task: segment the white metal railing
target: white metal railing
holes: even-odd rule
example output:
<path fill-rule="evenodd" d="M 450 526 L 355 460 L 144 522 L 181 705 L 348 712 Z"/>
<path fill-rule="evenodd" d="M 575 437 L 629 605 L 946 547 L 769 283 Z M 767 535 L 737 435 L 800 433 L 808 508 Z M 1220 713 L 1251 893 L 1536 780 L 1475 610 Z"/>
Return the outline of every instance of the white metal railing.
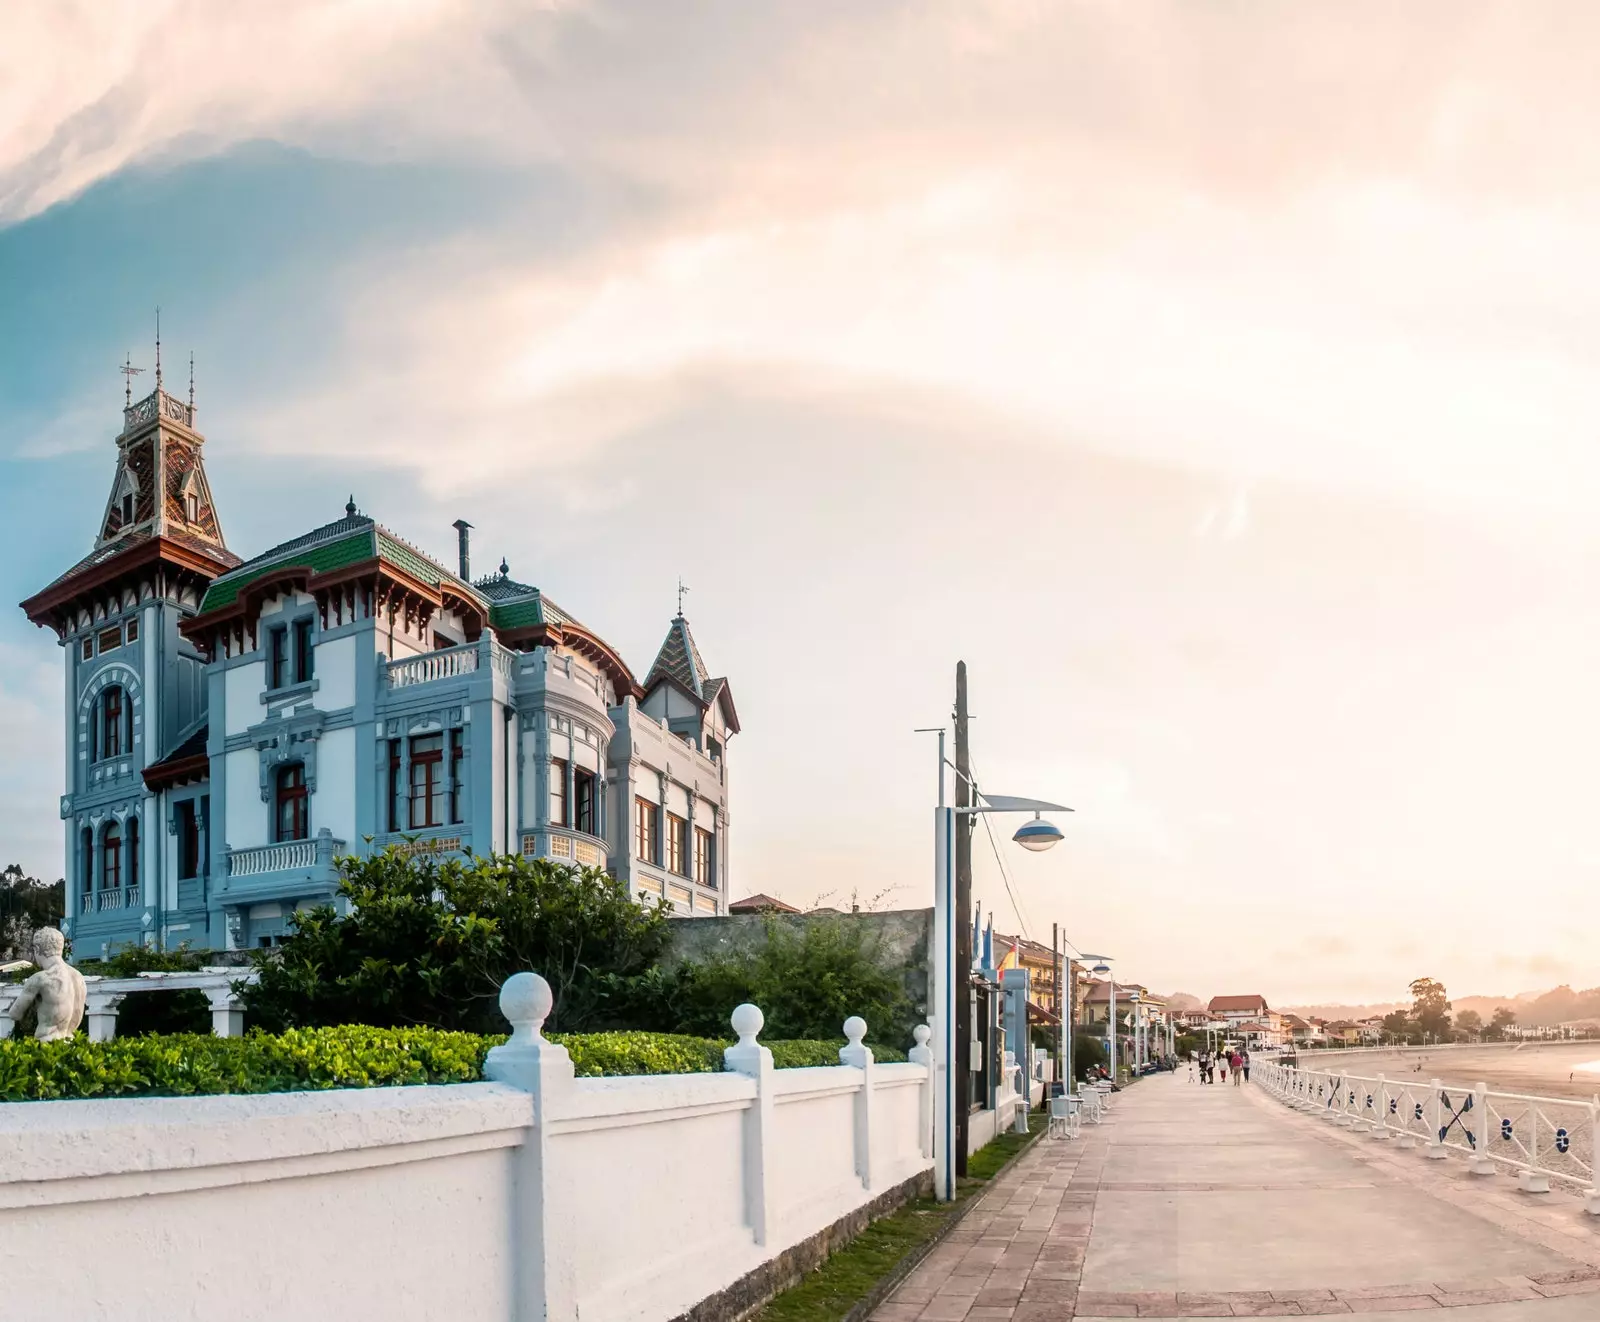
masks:
<path fill-rule="evenodd" d="M 401 688 L 442 679 L 454 678 L 477 672 L 479 665 L 479 650 L 477 644 L 466 644 L 460 646 L 432 651 L 418 656 L 390 662 L 386 666 L 388 683 L 391 688 Z"/>
<path fill-rule="evenodd" d="M 117 910 L 125 907 L 124 892 L 121 888 L 112 888 L 96 892 L 95 899 L 95 907 L 97 911 Z M 126 903 L 126 907 L 134 907 L 131 900 Z"/>
<path fill-rule="evenodd" d="M 1503 1167 L 1517 1172 L 1520 1187 L 1529 1192 L 1548 1192 L 1551 1179 L 1579 1188 L 1585 1195 L 1587 1211 L 1600 1215 L 1600 1186 L 1596 1179 L 1596 1153 L 1600 1151 L 1600 1098 L 1590 1101 L 1542 1097 L 1493 1091 L 1481 1082 L 1470 1088 L 1430 1078 L 1390 1079 L 1383 1075 L 1363 1076 L 1336 1069 L 1300 1068 L 1262 1061 L 1257 1066 L 1258 1077 L 1280 1101 L 1377 1140 L 1396 1140 L 1401 1147 L 1421 1147 L 1428 1158 L 1445 1159 L 1453 1151 L 1468 1157 L 1473 1174 L 1489 1175 Z"/>
<path fill-rule="evenodd" d="M 314 838 L 249 849 L 235 850 L 229 856 L 228 876 L 244 876 L 283 870 L 310 868 L 317 863 L 317 842 Z"/>

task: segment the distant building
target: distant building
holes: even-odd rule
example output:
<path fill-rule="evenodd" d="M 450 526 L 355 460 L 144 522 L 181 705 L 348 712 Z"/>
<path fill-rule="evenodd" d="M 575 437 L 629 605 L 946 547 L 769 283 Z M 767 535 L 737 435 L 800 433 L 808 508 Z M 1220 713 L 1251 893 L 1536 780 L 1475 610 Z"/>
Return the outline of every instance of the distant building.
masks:
<path fill-rule="evenodd" d="M 471 579 L 464 521 L 455 572 L 355 509 L 244 561 L 225 544 L 192 409 L 163 390 L 158 366 L 156 391 L 125 409 L 111 486 L 91 552 L 22 605 L 30 621 L 53 630 L 64 650 L 66 783 L 60 802 L 68 880 L 64 926 L 81 956 L 131 944 L 237 948 L 276 943 L 296 909 L 335 897 L 335 856 L 399 846 L 438 852 L 515 853 L 610 869 L 631 891 L 684 915 L 725 913 L 730 875 L 727 742 L 740 728 L 727 679 L 712 677 L 680 612 L 642 684 L 601 635 L 501 566 L 497 574 Z"/>
<path fill-rule="evenodd" d="M 758 893 L 728 904 L 729 914 L 780 913 L 796 914 L 802 912 L 797 908 L 767 894 Z"/>

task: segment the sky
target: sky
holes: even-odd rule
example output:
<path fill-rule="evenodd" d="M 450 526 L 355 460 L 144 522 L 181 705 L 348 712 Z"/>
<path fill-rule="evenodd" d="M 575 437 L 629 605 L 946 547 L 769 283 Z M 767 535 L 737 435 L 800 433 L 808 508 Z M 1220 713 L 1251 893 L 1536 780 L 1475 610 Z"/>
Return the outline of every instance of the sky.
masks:
<path fill-rule="evenodd" d="M 1600 100 L 1591 73 L 1600 12 L 1563 5 L 985 0 L 674 2 L 15 0 L 0 23 L 0 584 L 19 602 L 87 551 L 113 474 L 125 354 L 149 370 L 159 304 L 169 384 L 196 360 L 198 419 L 228 543 L 245 556 L 340 514 L 345 498 L 447 561 L 458 516 L 473 522 L 477 564 L 507 563 L 647 669 L 686 581 L 686 611 L 711 671 L 729 676 L 745 729 L 730 748 L 733 891 L 899 907 L 931 903 L 935 725 L 949 718 L 957 659 L 970 666 L 975 767 L 986 789 L 1072 804 L 1063 845 L 1038 856 L 978 835 L 975 892 L 1001 928 L 1117 955 L 1119 977 L 1200 995 L 1259 992 L 1273 1002 L 1397 1000 L 1423 974 L 1464 995 L 1600 983 L 1600 844 L 1593 831 L 1600 674 L 1600 255 Z M 16 611 L 0 616 L 0 852 L 38 875 L 60 875 L 61 654 Z"/>

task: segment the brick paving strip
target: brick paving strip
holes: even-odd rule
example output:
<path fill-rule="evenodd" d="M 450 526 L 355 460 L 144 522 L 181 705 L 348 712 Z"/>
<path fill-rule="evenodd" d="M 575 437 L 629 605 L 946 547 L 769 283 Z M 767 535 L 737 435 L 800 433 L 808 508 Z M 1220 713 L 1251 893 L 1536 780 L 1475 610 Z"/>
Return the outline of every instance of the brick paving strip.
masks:
<path fill-rule="evenodd" d="M 1600 1292 L 1600 1228 L 1570 1195 L 1522 1195 L 1508 1181 L 1470 1177 L 1460 1163 L 1434 1163 L 1291 1112 L 1255 1089 L 1184 1091 L 1176 1080 L 1158 1077 L 1119 1095 L 1106 1124 L 1086 1127 L 1080 1140 L 1040 1140 L 987 1191 L 959 1225 L 874 1313 L 875 1322 L 1057 1322 L 1062 1319 L 1305 1316 L 1384 1313 L 1527 1302 L 1530 1322 L 1540 1317 L 1539 1301 Z M 1234 1254 L 1185 1253 L 1185 1244 L 1205 1239 L 1213 1197 L 1220 1217 L 1260 1217 L 1260 1234 L 1242 1234 Z M 1390 1261 L 1420 1264 L 1432 1278 L 1363 1283 L 1360 1270 L 1381 1270 L 1374 1258 L 1389 1237 L 1402 1244 Z M 1320 1271 L 1303 1285 L 1260 1289 L 1263 1279 L 1306 1250 Z M 1528 1264 L 1526 1274 L 1464 1276 L 1441 1268 L 1471 1266 L 1477 1254 Z M 1315 1234 L 1273 1224 L 1298 1203 L 1309 1209 Z M 1372 1226 L 1370 1205 L 1340 1206 L 1340 1198 L 1374 1200 L 1396 1220 L 1392 1230 Z M 1252 1178 L 1251 1160 L 1263 1148 L 1279 1154 L 1272 1169 Z M 1175 1280 L 1174 1288 L 1104 1288 L 1107 1284 L 1145 1285 L 1162 1273 Z M 1186 1274 L 1218 1288 L 1184 1289 Z M 1337 1275 L 1348 1255 L 1352 1280 L 1326 1279 Z M 1276 1255 L 1261 1247 L 1281 1237 Z M 1173 1179 L 1151 1178 L 1171 1168 Z"/>

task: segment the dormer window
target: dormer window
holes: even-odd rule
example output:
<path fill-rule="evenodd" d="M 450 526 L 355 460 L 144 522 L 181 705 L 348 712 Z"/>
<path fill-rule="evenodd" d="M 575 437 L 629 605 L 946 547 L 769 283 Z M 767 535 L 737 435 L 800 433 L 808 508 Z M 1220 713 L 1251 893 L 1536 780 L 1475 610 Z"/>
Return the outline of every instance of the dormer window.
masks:
<path fill-rule="evenodd" d="M 125 493 L 122 498 L 121 512 L 123 525 L 126 526 L 132 523 L 134 510 L 133 497 L 131 493 Z"/>
<path fill-rule="evenodd" d="M 185 497 L 185 518 L 191 523 L 198 523 L 198 498 L 192 492 Z"/>

